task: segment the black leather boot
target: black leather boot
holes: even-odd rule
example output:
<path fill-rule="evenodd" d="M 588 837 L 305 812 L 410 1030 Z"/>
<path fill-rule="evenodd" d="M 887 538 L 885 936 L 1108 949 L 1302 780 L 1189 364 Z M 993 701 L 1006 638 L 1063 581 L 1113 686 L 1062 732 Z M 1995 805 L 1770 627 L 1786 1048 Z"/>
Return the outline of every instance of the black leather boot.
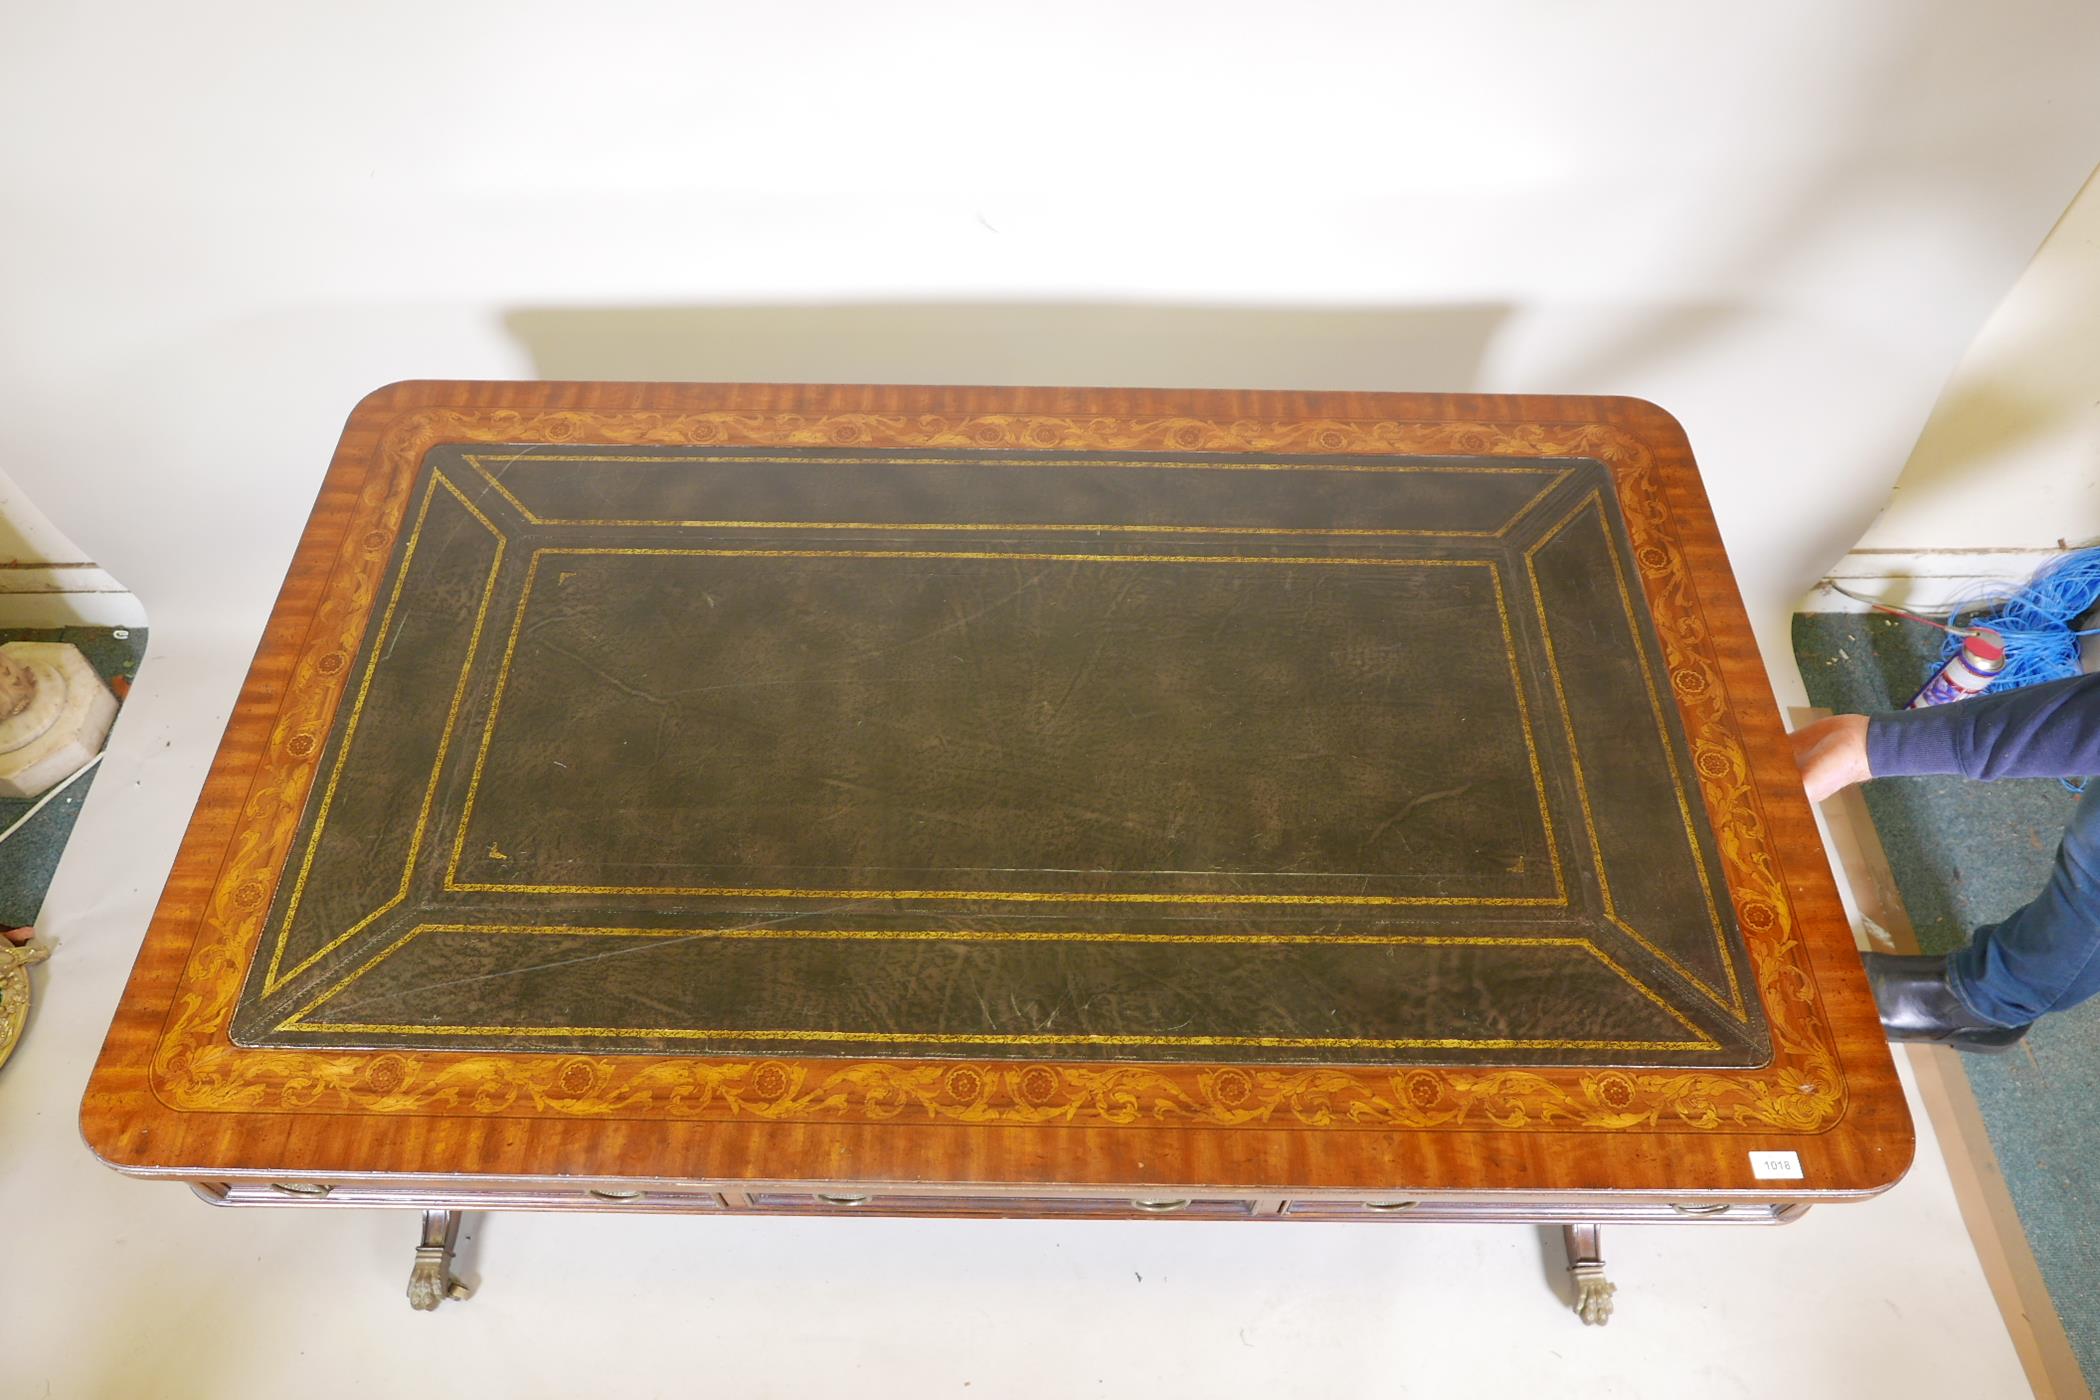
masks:
<path fill-rule="evenodd" d="M 1870 952 L 1861 955 L 1884 1027 L 1891 1042 L 1922 1042 L 1943 1044 L 1962 1051 L 1977 1053 L 2003 1053 L 2025 1036 L 2031 1025 L 2001 1026 L 1975 1015 L 1956 997 L 1946 979 L 1947 956 L 1890 955 Z"/>

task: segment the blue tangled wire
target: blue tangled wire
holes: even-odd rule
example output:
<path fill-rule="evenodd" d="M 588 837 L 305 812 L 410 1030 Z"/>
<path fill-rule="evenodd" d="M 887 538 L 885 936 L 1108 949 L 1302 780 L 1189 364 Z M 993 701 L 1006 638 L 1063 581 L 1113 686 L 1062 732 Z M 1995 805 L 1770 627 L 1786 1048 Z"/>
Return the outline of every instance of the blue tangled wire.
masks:
<path fill-rule="evenodd" d="M 2076 624 L 2100 604 L 2100 546 L 2074 551 L 2042 568 L 2031 580 L 2008 595 L 1956 609 L 1949 617 L 1950 626 L 1987 627 L 2001 635 L 2006 649 L 2005 665 L 1986 689 L 1993 693 L 2082 674 L 2078 639 L 2099 632 L 2100 628 L 2077 629 Z M 1942 662 L 1960 650 L 1964 639 L 1948 633 L 1941 649 Z M 2084 784 L 2063 779 L 2061 784 L 2070 792 L 2082 792 Z"/>
<path fill-rule="evenodd" d="M 2100 602 L 2100 546 L 2074 551 L 2044 567 L 2027 583 L 2008 594 L 1955 609 L 1948 621 L 1956 627 L 1986 627 L 2002 635 L 2006 649 L 2005 665 L 1987 689 L 1994 693 L 2080 674 L 2079 638 L 2100 628 L 2077 629 L 2076 624 Z M 1948 659 L 1961 649 L 1963 638 L 1949 634 L 1944 641 L 1941 656 Z"/>

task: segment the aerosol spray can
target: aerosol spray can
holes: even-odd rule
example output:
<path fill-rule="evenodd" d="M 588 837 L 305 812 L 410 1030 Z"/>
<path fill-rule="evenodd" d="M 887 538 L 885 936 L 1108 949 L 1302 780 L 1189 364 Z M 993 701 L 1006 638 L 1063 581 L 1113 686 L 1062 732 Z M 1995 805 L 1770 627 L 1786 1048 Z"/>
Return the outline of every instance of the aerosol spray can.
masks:
<path fill-rule="evenodd" d="M 2001 635 L 1989 629 L 1977 629 L 1963 638 L 1962 648 L 1933 675 L 1909 702 L 1906 708 L 1916 709 L 1963 699 L 1980 693 L 1988 687 L 2005 665 L 2005 648 Z"/>

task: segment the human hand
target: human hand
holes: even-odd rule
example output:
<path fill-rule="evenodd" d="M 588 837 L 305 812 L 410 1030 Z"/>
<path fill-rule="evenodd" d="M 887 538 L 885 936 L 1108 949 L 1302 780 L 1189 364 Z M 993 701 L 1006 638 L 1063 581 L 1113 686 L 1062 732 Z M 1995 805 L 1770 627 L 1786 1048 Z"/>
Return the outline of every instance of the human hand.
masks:
<path fill-rule="evenodd" d="M 1867 750 L 1868 718 L 1862 714 L 1833 715 L 1805 726 L 1790 735 L 1793 752 L 1810 801 L 1819 802 L 1850 785 L 1870 778 Z"/>

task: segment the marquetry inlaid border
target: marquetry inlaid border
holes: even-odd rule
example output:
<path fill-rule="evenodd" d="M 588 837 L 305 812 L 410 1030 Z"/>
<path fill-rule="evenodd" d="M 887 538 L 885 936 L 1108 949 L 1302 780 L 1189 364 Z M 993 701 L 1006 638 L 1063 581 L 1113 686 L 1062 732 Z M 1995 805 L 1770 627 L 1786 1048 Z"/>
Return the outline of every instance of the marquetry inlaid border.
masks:
<path fill-rule="evenodd" d="M 244 804 L 150 1064 L 149 1079 L 161 1102 L 184 1112 L 310 1112 L 706 1121 L 893 1122 L 1394 1129 L 1824 1131 L 1844 1118 L 1847 1087 L 1775 855 L 1699 596 L 1649 449 L 1636 435 L 1606 423 L 1431 422 L 1034 414 L 424 410 L 405 410 L 383 432 Z M 1774 1058 L 1759 1070 L 1299 1067 L 781 1059 L 688 1056 L 240 1049 L 227 1038 L 230 1019 L 318 764 L 318 750 L 348 681 L 344 673 L 370 620 L 408 501 L 405 488 L 429 446 L 527 441 L 571 444 L 1295 453 L 1598 458 L 1611 469 L 1735 907 L 1773 1036 Z"/>

